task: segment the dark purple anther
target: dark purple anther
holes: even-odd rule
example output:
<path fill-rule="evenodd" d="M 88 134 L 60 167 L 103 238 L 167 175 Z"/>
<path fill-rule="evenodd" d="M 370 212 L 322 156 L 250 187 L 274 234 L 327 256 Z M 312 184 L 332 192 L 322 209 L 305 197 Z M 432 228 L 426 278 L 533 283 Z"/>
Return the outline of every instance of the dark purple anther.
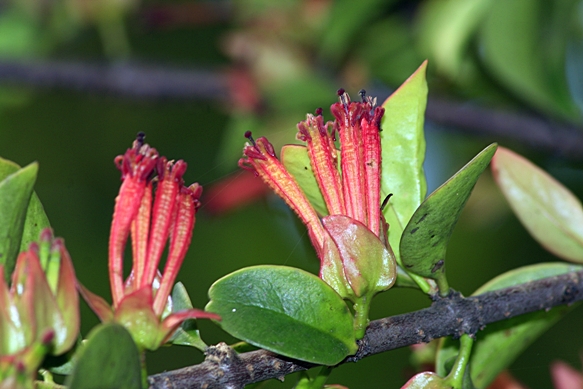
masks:
<path fill-rule="evenodd" d="M 244 135 L 245 137 L 246 138 L 251 142 L 254 147 L 257 147 L 255 141 L 252 136 L 252 132 L 250 131 L 246 131 Z"/>
<path fill-rule="evenodd" d="M 360 96 L 361 96 L 362 102 L 366 102 L 366 93 L 365 89 L 362 89 L 358 92 Z"/>

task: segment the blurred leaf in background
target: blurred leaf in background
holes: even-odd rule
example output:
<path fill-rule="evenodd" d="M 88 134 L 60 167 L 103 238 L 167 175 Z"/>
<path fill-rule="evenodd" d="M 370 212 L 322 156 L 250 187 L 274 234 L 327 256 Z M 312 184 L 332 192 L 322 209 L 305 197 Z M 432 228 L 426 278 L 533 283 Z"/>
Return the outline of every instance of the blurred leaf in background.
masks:
<path fill-rule="evenodd" d="M 118 178 L 112 160 L 140 130 L 171 158 L 183 158 L 190 164 L 188 180 L 201 182 L 212 197 L 239 194 L 234 186 L 225 185 L 217 193 L 208 189 L 236 170 L 246 130 L 271 137 L 276 147 L 295 142 L 296 125 L 308 113 L 333 102 L 338 87 L 353 93 L 362 88 L 383 100 L 428 57 L 429 99 L 458 99 L 461 106 L 478 106 L 544 117 L 547 122 L 581 124 L 583 51 L 583 1 L 509 0 L 501 3 L 493 0 L 404 0 L 355 2 L 350 0 L 222 1 L 102 0 L 50 1 L 16 0 L 3 3 L 0 15 L 0 69 L 3 62 L 90 61 L 112 68 L 140 63 L 210 70 L 227 80 L 229 97 L 217 103 L 218 89 L 203 92 L 208 100 L 149 99 L 102 95 L 85 86 L 82 93 L 48 88 L 22 87 L 14 82 L 0 84 L 0 156 L 24 165 L 38 159 L 40 168 L 35 188 L 57 234 L 65 237 L 80 277 L 89 280 L 87 287 L 105 296 L 107 234 Z M 204 198 L 192 245 L 179 276 L 197 307 L 207 303 L 206 291 L 215 280 L 244 266 L 267 264 L 293 266 L 315 272 L 318 266 L 304 231 L 281 201 L 256 193 L 255 204 L 217 214 L 204 206 L 213 198 Z M 480 178 L 448 246 L 448 281 L 452 287 L 468 295 L 494 276 L 520 266 L 557 260 L 542 249 L 525 232 L 487 176 Z M 581 198 L 583 193 L 582 160 L 565 160 L 560 153 L 532 153 L 529 141 L 507 145 L 502 133 L 477 140 L 427 122 L 427 183 L 442 182 L 488 141 L 514 147 L 546 169 Z M 577 367 L 583 335 L 573 329 L 581 323 L 581 309 L 576 309 L 519 357 L 509 370 L 530 387 L 551 387 L 547 367 L 557 355 Z M 406 371 L 408 350 L 401 349 L 338 368 L 332 379 L 352 389 L 362 388 L 365 375 L 367 387 L 400 387 L 413 375 Z M 370 311 L 373 319 L 428 306 L 430 301 L 418 291 L 396 289 L 379 296 Z M 173 347 L 148 356 L 151 373 L 200 362 L 203 356 L 196 350 Z M 209 323 L 199 323 L 207 343 L 233 340 Z M 83 334 L 96 324 L 91 314 L 83 307 Z M 268 382 L 265 387 L 292 387 L 293 377 L 283 383 Z M 129 82 L 135 74 L 130 72 L 117 83 Z"/>

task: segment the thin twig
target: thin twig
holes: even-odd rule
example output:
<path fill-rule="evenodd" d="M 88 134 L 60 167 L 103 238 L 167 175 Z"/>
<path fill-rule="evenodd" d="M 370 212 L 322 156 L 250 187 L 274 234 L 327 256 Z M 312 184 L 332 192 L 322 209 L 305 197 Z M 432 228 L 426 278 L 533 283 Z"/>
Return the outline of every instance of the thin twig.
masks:
<path fill-rule="evenodd" d="M 488 324 L 521 315 L 583 300 L 583 270 L 539 280 L 466 298 L 453 291 L 447 298 L 439 298 L 428 308 L 371 322 L 364 337 L 359 343 L 359 351 L 341 363 L 355 362 L 367 356 L 447 336 L 459 337 L 463 333 L 474 335 Z M 281 378 L 294 372 L 308 369 L 316 365 L 283 357 L 265 350 L 261 350 L 237 354 L 224 343 L 208 348 L 204 363 L 155 375 L 149 377 L 150 389 L 183 389 L 190 388 L 213 389 L 226 388 L 239 389 L 248 384 L 274 378 Z"/>

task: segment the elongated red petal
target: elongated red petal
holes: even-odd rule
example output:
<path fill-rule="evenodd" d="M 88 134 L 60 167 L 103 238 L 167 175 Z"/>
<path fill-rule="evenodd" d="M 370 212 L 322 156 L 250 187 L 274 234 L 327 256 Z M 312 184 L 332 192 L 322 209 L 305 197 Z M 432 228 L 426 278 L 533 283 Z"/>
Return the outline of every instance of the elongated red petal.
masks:
<path fill-rule="evenodd" d="M 160 158 L 158 172 L 160 181 L 157 188 L 153 207 L 147 258 L 143 276 L 139 284 L 140 286 L 151 285 L 159 265 L 160 259 L 170 233 L 170 227 L 175 209 L 178 192 L 182 185 L 182 177 L 186 170 L 187 165 L 184 161 L 180 160 L 175 163 L 167 162 L 165 158 Z"/>
<path fill-rule="evenodd" d="M 336 103 L 331 106 L 331 111 L 336 119 L 336 124 L 340 139 L 341 147 L 341 163 L 343 192 L 347 210 L 346 215 L 367 225 L 366 201 L 365 198 L 366 188 L 364 162 L 364 147 L 362 141 L 360 124 L 363 111 L 360 103 L 351 102 L 348 94 L 343 92 L 340 96 L 340 103 Z"/>
<path fill-rule="evenodd" d="M 133 267 L 130 290 L 136 290 L 138 287 L 137 283 L 142 279 L 146 264 L 148 245 L 152 200 L 152 184 L 150 181 L 145 189 L 139 209 L 136 216 L 131 225 L 132 248 L 133 256 Z M 127 281 L 126 279 L 126 287 L 129 286 Z"/>
<path fill-rule="evenodd" d="M 138 211 L 146 186 L 146 182 L 138 180 L 133 177 L 128 177 L 123 182 L 116 200 L 109 241 L 109 269 L 110 283 L 114 307 L 118 305 L 122 298 L 124 293 L 123 282 L 123 255 L 125 247 L 130 231 L 130 226 Z"/>
<path fill-rule="evenodd" d="M 346 214 L 346 209 L 343 196 L 341 180 L 337 165 L 337 152 L 332 137 L 323 122 L 323 118 L 321 115 L 315 116 L 308 114 L 306 120 L 298 124 L 298 130 L 297 139 L 306 142 L 308 152 L 314 174 L 327 206 L 329 214 Z"/>
<path fill-rule="evenodd" d="M 368 225 L 369 229 L 378 236 L 380 236 L 380 220 L 381 216 L 380 203 L 381 160 L 380 125 L 380 121 L 384 112 L 384 108 L 376 107 L 372 116 L 363 118 L 361 122 L 362 136 L 364 147 L 365 184 L 366 190 L 366 205 Z"/>
<path fill-rule="evenodd" d="M 143 137 L 138 136 L 132 148 L 127 150 L 123 156 L 118 156 L 115 160 L 122 174 L 122 184 L 115 204 L 109 242 L 109 273 L 114 307 L 116 307 L 123 296 L 123 254 L 132 223 L 138 212 L 144 193 L 157 162 L 158 155 L 156 150 L 143 143 Z"/>
<path fill-rule="evenodd" d="M 177 275 L 190 244 L 195 222 L 195 215 L 196 209 L 199 205 L 199 199 L 202 192 L 202 187 L 194 183 L 191 187 L 182 189 L 178 196 L 177 211 L 173 226 L 168 256 L 159 289 L 154 300 L 154 311 L 157 315 L 161 315 Z"/>
<path fill-rule="evenodd" d="M 239 160 L 239 166 L 246 169 L 255 171 L 257 175 L 263 179 L 296 213 L 307 227 L 313 244 L 319 254 L 322 250 L 324 239 L 324 231 L 316 212 L 311 205 L 295 180 L 287 171 L 280 161 L 276 157 L 273 147 L 266 138 L 262 137 L 251 144 L 247 144 L 243 151 L 244 157 Z"/>

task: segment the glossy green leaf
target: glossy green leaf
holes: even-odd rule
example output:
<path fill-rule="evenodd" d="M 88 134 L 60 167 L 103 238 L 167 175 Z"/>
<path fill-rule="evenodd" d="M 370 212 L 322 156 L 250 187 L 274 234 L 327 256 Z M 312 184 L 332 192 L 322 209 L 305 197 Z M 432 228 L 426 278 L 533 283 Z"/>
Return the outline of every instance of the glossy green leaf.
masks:
<path fill-rule="evenodd" d="M 491 163 L 495 179 L 513 210 L 524 226 L 537 241 L 548 250 L 559 257 L 576 262 L 583 262 L 583 209 L 580 201 L 566 188 L 547 173 L 521 156 L 505 148 L 499 148 Z"/>
<path fill-rule="evenodd" d="M 123 326 L 113 323 L 100 325 L 91 331 L 86 342 L 80 350 L 72 374 L 66 379 L 66 386 L 72 389 L 141 389 L 142 383 L 140 360 L 138 350 L 130 334 Z"/>
<path fill-rule="evenodd" d="M 400 245 L 402 262 L 406 269 L 418 275 L 434 279 L 439 283 L 445 279 L 445 256 L 448 242 L 463 208 L 473 188 L 479 177 L 488 165 L 496 150 L 497 144 L 492 144 L 482 151 L 445 183 L 433 192 L 421 205 L 417 210 L 406 227 L 401 239 Z"/>
<path fill-rule="evenodd" d="M 346 305 L 337 293 L 316 276 L 299 269 L 280 266 L 258 266 L 241 269 L 222 278 L 212 285 L 209 291 L 210 301 L 205 310 L 221 315 L 222 319 L 218 324 L 228 333 L 249 343 L 285 356 L 323 365 L 335 365 L 347 356 L 356 352 L 357 348 L 355 341 L 352 316 Z"/>
<path fill-rule="evenodd" d="M 26 213 L 26 217 L 20 241 L 20 247 L 18 251 L 22 251 L 26 250 L 31 242 L 38 240 L 41 230 L 50 226 L 48 219 L 44 211 L 44 209 L 37 195 L 33 191 Z M 12 174 L 16 173 L 20 169 L 20 166 L 13 162 L 0 158 L 0 182 Z M 0 263 L 2 263 L 2 259 L 0 259 Z"/>
<path fill-rule="evenodd" d="M 313 172 L 310 160 L 305 146 L 297 145 L 287 145 L 282 148 L 280 159 L 287 170 L 294 178 L 318 214 L 323 216 L 328 214 L 328 210 Z"/>
<path fill-rule="evenodd" d="M 425 77 L 427 62 L 424 62 L 408 80 L 383 103 L 385 111 L 381 124 L 382 169 L 381 188 L 381 197 L 393 194 L 383 213 L 389 225 L 389 242 L 394 250 L 397 261 L 400 265 L 399 242 L 403 231 L 413 214 L 425 197 L 427 188 L 423 166 L 425 154 L 425 141 L 423 128 L 427 94 L 427 86 Z"/>
<path fill-rule="evenodd" d="M 207 346 L 201 338 L 195 319 L 186 319 L 173 335 L 169 341 L 171 343 L 179 345 L 191 346 L 203 351 L 205 350 Z M 174 287 L 172 293 L 172 312 L 177 312 L 183 310 L 188 310 L 194 308 L 185 287 L 181 282 L 177 282 Z"/>
<path fill-rule="evenodd" d="M 558 307 L 547 312 L 541 311 L 528 314 L 488 325 L 485 329 L 477 334 L 472 354 L 472 364 L 471 377 L 477 388 L 486 388 L 503 369 L 508 367 L 521 352 L 539 336 L 563 316 L 571 308 L 565 307 Z M 520 284 L 531 281 L 575 271 L 583 270 L 581 266 L 558 263 L 544 263 L 516 269 L 498 276 L 481 287 L 473 294 L 475 295 Z M 448 338 L 442 340 L 437 355 L 436 368 L 438 374 L 447 374 L 447 362 L 456 356 L 458 352 L 458 342 Z"/>
<path fill-rule="evenodd" d="M 50 227 L 50 223 L 42 205 L 37 195 L 33 192 L 27 209 L 25 222 L 20 245 L 20 251 L 26 250 L 32 241 L 37 241 L 42 230 Z"/>
<path fill-rule="evenodd" d="M 6 176 L 0 183 L 0 220 L 3 220 L 0 224 L 0 264 L 4 265 L 6 270 L 5 275 L 8 279 L 14 267 L 16 258 L 20 250 L 22 236 L 23 234 L 27 210 L 31 197 L 38 170 L 38 164 L 34 163 L 13 173 Z"/>
<path fill-rule="evenodd" d="M 493 75 L 507 87 L 513 90 L 519 97 L 544 111 L 573 120 L 581 120 L 580 112 L 570 97 L 567 84 L 564 65 L 567 39 L 570 27 L 569 18 L 574 14 L 578 1 L 570 0 L 551 2 L 544 0 L 506 0 L 491 8 L 480 35 L 480 44 L 483 61 Z"/>

